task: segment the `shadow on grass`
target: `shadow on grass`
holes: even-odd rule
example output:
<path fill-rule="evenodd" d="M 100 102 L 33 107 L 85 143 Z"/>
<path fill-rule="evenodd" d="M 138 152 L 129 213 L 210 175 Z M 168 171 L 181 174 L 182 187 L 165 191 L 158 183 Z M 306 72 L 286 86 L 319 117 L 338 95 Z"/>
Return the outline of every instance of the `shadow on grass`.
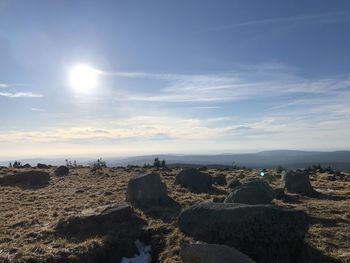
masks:
<path fill-rule="evenodd" d="M 220 189 L 214 186 L 213 186 L 210 192 L 211 195 L 228 195 L 229 193 L 228 191 Z"/>
<path fill-rule="evenodd" d="M 349 197 L 336 195 L 320 193 L 321 192 L 317 192 L 317 194 L 315 193 L 313 197 L 321 200 L 325 200 L 338 201 L 343 201 L 349 199 Z"/>
<path fill-rule="evenodd" d="M 292 195 L 284 194 L 283 198 L 282 199 L 283 202 L 286 203 L 296 204 L 300 204 L 302 203 L 299 199 L 300 197 L 296 195 Z"/>
<path fill-rule="evenodd" d="M 313 216 L 309 216 L 309 223 L 312 224 L 319 224 L 326 227 L 333 227 L 337 225 L 337 220 L 333 219 L 318 217 Z"/>
<path fill-rule="evenodd" d="M 170 223 L 174 221 L 178 216 L 181 211 L 181 205 L 174 201 L 175 202 L 170 205 L 166 206 L 156 206 L 143 208 L 139 208 L 145 215 L 152 218 L 161 220 L 166 223 Z"/>
<path fill-rule="evenodd" d="M 305 244 L 303 250 L 301 259 L 297 259 L 293 262 L 300 263 L 341 263 L 341 261 L 332 257 L 325 255 L 322 251 L 317 249 L 313 247 L 308 244 Z"/>

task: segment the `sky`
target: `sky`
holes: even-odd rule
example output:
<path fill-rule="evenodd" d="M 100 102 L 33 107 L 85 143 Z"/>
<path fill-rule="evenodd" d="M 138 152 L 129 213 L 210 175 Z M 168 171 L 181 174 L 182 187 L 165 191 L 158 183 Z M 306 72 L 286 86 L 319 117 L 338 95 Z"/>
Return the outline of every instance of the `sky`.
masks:
<path fill-rule="evenodd" d="M 324 1 L 237 0 L 129 1 L 40 1 L 0 0 L 0 159 L 38 157 L 105 156 L 123 156 L 164 153 L 205 154 L 248 152 L 279 149 L 318 150 L 349 150 L 350 110 L 350 2 L 346 0 Z M 80 64 L 89 69 L 77 75 L 79 87 L 72 84 L 72 73 Z"/>

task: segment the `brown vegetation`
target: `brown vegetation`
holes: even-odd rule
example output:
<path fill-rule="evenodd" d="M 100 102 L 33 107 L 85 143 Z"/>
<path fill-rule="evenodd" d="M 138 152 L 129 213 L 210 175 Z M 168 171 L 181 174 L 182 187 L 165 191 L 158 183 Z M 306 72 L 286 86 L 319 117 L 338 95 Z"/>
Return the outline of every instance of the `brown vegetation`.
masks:
<path fill-rule="evenodd" d="M 68 217 L 85 209 L 94 208 L 99 206 L 124 202 L 127 185 L 130 178 L 137 174 L 151 172 L 153 168 L 134 168 L 130 169 L 116 168 L 105 168 L 97 175 L 91 172 L 89 168 L 72 168 L 69 175 L 64 177 L 51 176 L 48 186 L 36 189 L 26 189 L 9 186 L 0 186 L 0 262 L 15 262 L 44 261 L 55 256 L 64 254 L 73 257 L 92 249 L 102 243 L 101 236 L 92 236 L 83 240 L 68 239 L 59 235 L 54 231 L 54 227 L 61 218 Z M 311 182 L 314 188 L 322 194 L 316 197 L 305 197 L 294 194 L 289 194 L 282 200 L 273 200 L 276 205 L 304 210 L 310 216 L 310 227 L 306 240 L 307 246 L 306 251 L 309 255 L 309 262 L 350 262 L 350 178 L 347 174 L 348 181 L 329 180 L 328 174 L 315 173 L 311 178 Z M 180 169 L 164 170 L 159 171 L 162 181 L 166 183 L 169 194 L 180 206 L 168 207 L 156 207 L 140 210 L 135 208 L 136 213 L 148 223 L 147 230 L 153 235 L 149 241 L 152 246 L 153 254 L 158 262 L 180 262 L 179 253 L 181 244 L 190 240 L 181 233 L 177 226 L 176 219 L 181 209 L 193 204 L 204 201 L 222 200 L 230 191 L 224 186 L 215 186 L 211 193 L 194 194 L 183 188 L 174 184 L 174 179 Z M 253 177 L 257 176 L 257 171 L 238 170 L 230 171 L 207 170 L 210 175 L 225 174 L 227 179 L 234 178 Z M 279 176 L 272 175 L 270 179 L 272 185 L 277 187 L 280 183 Z M 15 169 L 10 170 L 2 170 L 1 173 L 13 173 Z"/>

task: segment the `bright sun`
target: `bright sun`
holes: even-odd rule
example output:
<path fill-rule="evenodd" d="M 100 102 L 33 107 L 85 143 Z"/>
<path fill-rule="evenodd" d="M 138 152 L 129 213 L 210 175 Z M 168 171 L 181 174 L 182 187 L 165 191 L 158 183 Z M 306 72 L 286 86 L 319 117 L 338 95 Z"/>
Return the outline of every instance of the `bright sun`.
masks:
<path fill-rule="evenodd" d="M 88 65 L 82 64 L 78 65 L 77 65 L 71 69 L 69 76 L 70 85 L 77 91 L 79 92 L 83 92 L 85 93 L 90 91 L 96 86 L 97 82 L 97 70 L 94 69 Z"/>

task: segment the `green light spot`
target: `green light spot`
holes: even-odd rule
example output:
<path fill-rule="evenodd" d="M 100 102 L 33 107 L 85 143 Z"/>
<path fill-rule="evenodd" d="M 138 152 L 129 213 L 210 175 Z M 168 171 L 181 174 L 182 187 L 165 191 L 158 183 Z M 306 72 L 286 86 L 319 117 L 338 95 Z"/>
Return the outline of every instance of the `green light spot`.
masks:
<path fill-rule="evenodd" d="M 263 177 L 265 176 L 265 173 L 264 172 L 260 172 L 260 176 Z"/>

